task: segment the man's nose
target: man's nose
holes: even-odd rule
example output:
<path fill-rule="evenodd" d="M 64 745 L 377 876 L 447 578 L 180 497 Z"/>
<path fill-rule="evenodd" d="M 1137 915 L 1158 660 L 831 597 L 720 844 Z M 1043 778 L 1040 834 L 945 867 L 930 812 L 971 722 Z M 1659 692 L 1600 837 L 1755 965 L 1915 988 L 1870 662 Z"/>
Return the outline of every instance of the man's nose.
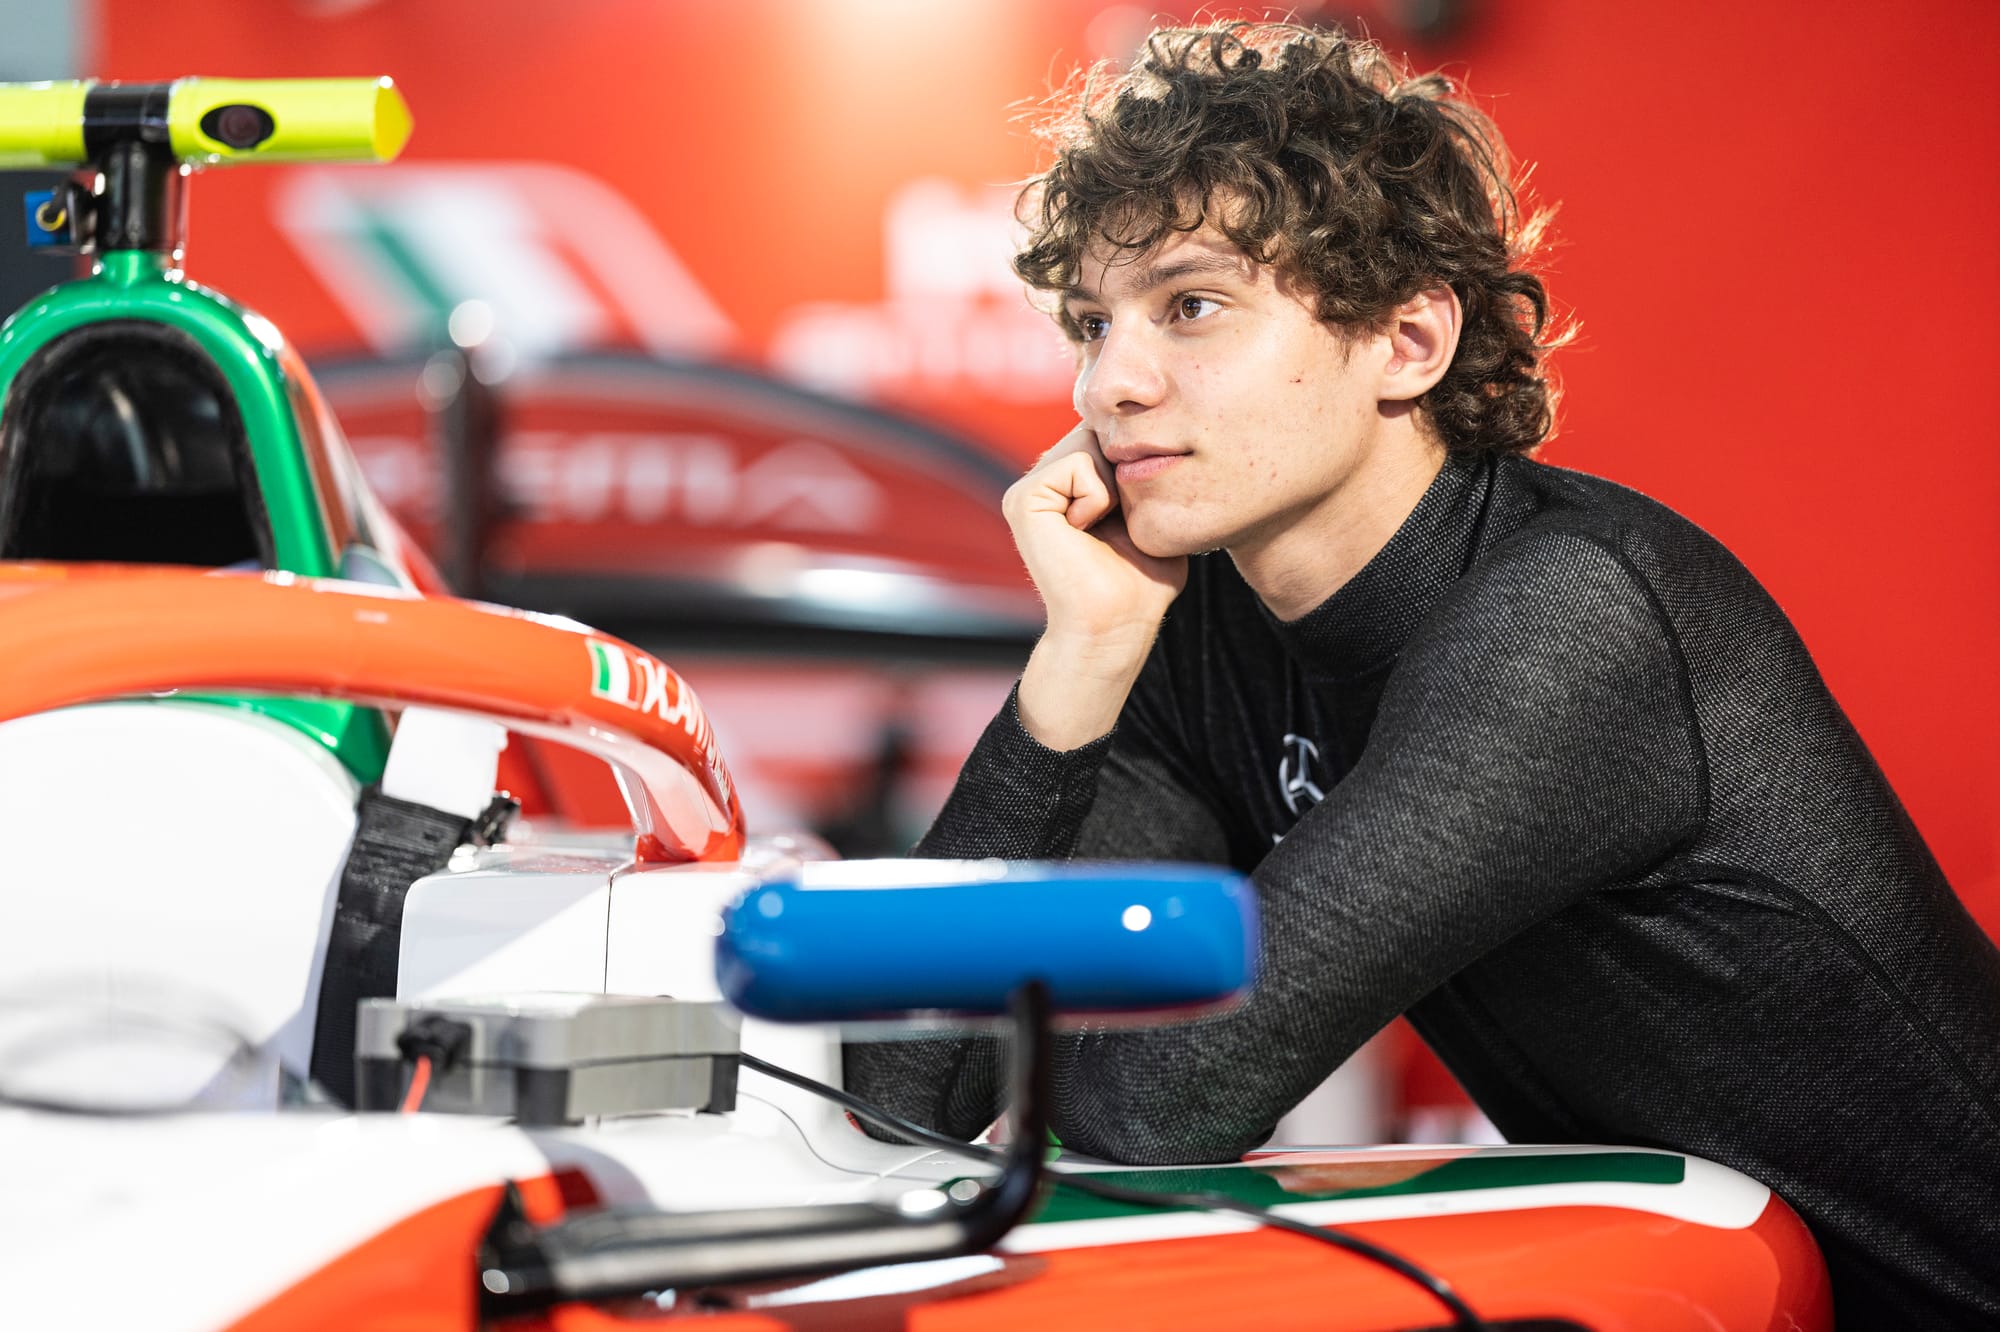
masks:
<path fill-rule="evenodd" d="M 1157 405 L 1165 395 L 1166 375 L 1157 347 L 1148 336 L 1149 328 L 1113 327 L 1104 337 L 1095 356 L 1086 364 L 1076 383 L 1075 408 L 1083 419 L 1110 420 Z"/>

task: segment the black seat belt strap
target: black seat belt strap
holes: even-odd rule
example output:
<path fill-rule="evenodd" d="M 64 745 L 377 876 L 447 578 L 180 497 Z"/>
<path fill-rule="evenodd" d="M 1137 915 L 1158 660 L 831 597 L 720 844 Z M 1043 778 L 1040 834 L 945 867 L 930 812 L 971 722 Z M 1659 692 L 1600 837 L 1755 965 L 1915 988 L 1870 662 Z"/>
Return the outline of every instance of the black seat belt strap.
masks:
<path fill-rule="evenodd" d="M 382 794 L 377 787 L 365 788 L 358 806 L 356 829 L 339 886 L 321 984 L 311 1059 L 311 1076 L 344 1106 L 354 1103 L 356 1013 L 361 999 L 395 996 L 401 931 L 405 897 L 416 880 L 445 868 L 454 850 L 472 838 L 473 822 L 461 816 Z"/>

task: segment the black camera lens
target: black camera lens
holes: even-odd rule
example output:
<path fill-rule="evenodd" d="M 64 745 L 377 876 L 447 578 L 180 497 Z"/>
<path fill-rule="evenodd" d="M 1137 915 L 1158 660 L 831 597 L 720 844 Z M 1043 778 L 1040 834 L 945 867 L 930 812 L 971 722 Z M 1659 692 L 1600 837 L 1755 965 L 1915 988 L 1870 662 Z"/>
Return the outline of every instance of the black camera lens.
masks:
<path fill-rule="evenodd" d="M 268 112 L 254 105 L 238 103 L 213 108 L 201 118 L 201 128 L 208 137 L 230 148 L 240 150 L 253 148 L 270 137 L 275 132 L 275 122 Z"/>

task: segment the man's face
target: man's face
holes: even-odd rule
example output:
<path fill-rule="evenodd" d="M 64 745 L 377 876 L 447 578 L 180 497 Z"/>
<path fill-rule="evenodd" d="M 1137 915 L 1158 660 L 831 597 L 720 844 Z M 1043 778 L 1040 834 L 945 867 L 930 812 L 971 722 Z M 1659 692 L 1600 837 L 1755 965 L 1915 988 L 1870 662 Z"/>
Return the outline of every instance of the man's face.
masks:
<path fill-rule="evenodd" d="M 1103 248 L 1085 259 L 1078 287 L 1063 296 L 1067 323 L 1082 336 L 1074 405 L 1114 466 L 1127 528 L 1139 549 L 1160 558 L 1226 547 L 1241 558 L 1303 521 L 1328 517 L 1356 472 L 1365 470 L 1379 438 L 1382 413 L 1376 387 L 1379 339 L 1346 337 L 1315 315 L 1313 297 L 1269 266 L 1255 264 L 1220 233 L 1208 227 L 1173 236 L 1138 259 Z"/>

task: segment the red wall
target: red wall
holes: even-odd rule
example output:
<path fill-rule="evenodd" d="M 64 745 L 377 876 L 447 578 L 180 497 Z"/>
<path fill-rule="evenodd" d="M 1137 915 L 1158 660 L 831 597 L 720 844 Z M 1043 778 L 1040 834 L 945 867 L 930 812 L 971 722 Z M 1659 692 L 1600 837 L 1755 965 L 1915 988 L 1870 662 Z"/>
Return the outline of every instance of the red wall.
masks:
<path fill-rule="evenodd" d="M 1735 548 L 1790 612 L 1956 884 L 1990 930 L 2000 930 L 2000 721 L 1992 666 L 2000 651 L 2000 434 L 1991 405 L 2000 299 L 2000 108 L 1992 88 L 2000 9 L 1988 0 L 1935 0 L 1846 20 L 1806 0 L 1718 5 L 1494 0 L 1462 39 L 1415 57 L 1467 76 L 1560 212 L 1552 291 L 1582 322 L 1582 338 L 1560 358 L 1568 393 L 1562 432 L 1545 457 L 1632 483 L 1683 510 Z M 347 6 L 98 0 L 97 66 L 104 75 L 396 73 L 418 114 L 412 160 L 537 159 L 573 163 L 616 185 L 655 224 L 737 327 L 728 354 L 758 362 L 787 313 L 804 301 L 877 302 L 883 291 L 881 208 L 898 183 L 933 174 L 973 187 L 1019 176 L 1032 157 L 1008 116 L 1105 36 L 1097 5 L 1074 0 L 688 4 L 463 0 Z M 265 310 L 312 348 L 354 343 L 357 334 L 264 216 L 268 173 L 237 171 L 199 182 L 192 270 Z M 886 392 L 1025 459 L 1065 427 L 1060 391 L 1024 400 L 943 379 Z"/>
<path fill-rule="evenodd" d="M 1763 579 L 1791 615 L 1953 880 L 1990 932 L 2000 928 L 2000 714 L 1994 689 L 2000 650 L 2000 425 L 1989 402 L 2000 345 L 1993 316 L 2000 280 L 2000 111 L 1992 91 L 2000 8 L 1980 0 L 1878 9 L 1879 23 L 1842 21 L 1817 4 L 1600 5 L 1581 0 L 1508 5 L 1463 59 L 1547 198 L 1562 200 L 1554 290 L 1581 316 L 1583 339 L 1561 358 L 1569 395 L 1553 461 L 1608 474 L 1668 501 L 1720 536 Z"/>

